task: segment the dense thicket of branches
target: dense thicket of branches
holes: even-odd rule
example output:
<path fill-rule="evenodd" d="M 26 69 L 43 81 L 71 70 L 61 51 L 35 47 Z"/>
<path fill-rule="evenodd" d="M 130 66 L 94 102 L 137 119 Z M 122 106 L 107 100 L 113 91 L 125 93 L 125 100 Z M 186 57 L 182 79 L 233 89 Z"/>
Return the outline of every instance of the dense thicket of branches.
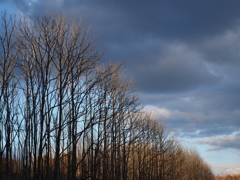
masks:
<path fill-rule="evenodd" d="M 81 24 L 69 23 L 64 16 L 55 16 L 49 15 L 45 17 L 29 19 L 22 17 L 17 21 L 3 13 L 0 41 L 0 148 L 0 169 L 1 179 L 105 179 L 140 179 L 163 179 L 168 180 L 179 179 L 214 179 L 210 168 L 195 151 L 183 149 L 180 145 L 165 129 L 157 120 L 141 111 L 141 106 L 135 92 L 132 89 L 132 82 L 126 80 L 122 74 L 121 66 L 113 64 L 103 64 L 100 60 L 101 55 L 96 51 L 88 34 L 83 28 Z"/>
<path fill-rule="evenodd" d="M 240 174 L 220 174 L 222 175 L 217 175 L 215 179 L 218 180 L 239 180 L 240 178 Z"/>

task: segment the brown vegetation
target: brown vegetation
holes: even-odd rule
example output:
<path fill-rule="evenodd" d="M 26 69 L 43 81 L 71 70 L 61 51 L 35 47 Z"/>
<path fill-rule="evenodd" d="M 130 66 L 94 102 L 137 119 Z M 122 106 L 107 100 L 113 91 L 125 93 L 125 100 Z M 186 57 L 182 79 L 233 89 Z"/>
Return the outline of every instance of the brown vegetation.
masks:
<path fill-rule="evenodd" d="M 217 175 L 215 179 L 218 180 L 240 180 L 240 174 L 227 174 L 223 175 Z"/>
<path fill-rule="evenodd" d="M 64 16 L 54 16 L 50 15 L 40 18 L 27 19 L 23 17 L 16 23 L 13 17 L 8 17 L 2 13 L 2 26 L 3 30 L 0 40 L 0 136 L 0 170 L 2 179 L 87 179 L 91 180 L 101 179 L 108 180 L 127 179 L 172 180 L 176 179 L 181 180 L 199 179 L 206 180 L 214 179 L 211 169 L 194 150 L 184 149 L 171 134 L 167 132 L 162 124 L 156 119 L 142 112 L 142 107 L 132 86 L 132 81 L 126 81 L 121 70 L 121 66 L 113 64 L 103 64 L 100 60 L 101 56 L 93 46 L 87 32 L 83 29 L 81 24 L 69 23 Z"/>

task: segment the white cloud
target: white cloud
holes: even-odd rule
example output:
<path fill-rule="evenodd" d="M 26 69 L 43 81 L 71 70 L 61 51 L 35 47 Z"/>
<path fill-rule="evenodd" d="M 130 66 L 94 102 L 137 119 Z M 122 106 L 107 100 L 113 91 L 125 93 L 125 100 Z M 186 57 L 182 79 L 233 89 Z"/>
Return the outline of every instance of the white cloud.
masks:
<path fill-rule="evenodd" d="M 208 114 L 207 115 L 203 112 L 194 111 L 192 112 L 185 111 L 181 111 L 177 109 L 173 109 L 161 108 L 154 106 L 149 105 L 145 107 L 145 110 L 152 113 L 155 116 L 168 121 L 175 120 L 184 120 L 188 122 L 192 122 L 199 123 L 209 122 L 211 120 L 216 118 L 216 116 L 213 112 L 211 115 L 211 112 Z M 190 98 L 186 97 L 188 98 L 182 98 L 182 101 L 190 101 Z"/>
<path fill-rule="evenodd" d="M 195 142 L 202 144 L 207 144 L 211 145 L 211 148 L 207 149 L 210 151 L 215 151 L 225 149 L 231 148 L 232 149 L 240 150 L 240 143 L 239 145 L 240 139 L 240 132 L 235 132 L 233 135 L 217 137 L 209 138 L 202 139 Z"/>
<path fill-rule="evenodd" d="M 236 174 L 240 173 L 240 164 L 234 163 L 236 164 L 222 164 L 212 165 L 212 168 L 214 172 L 216 175 L 219 174 Z"/>
<path fill-rule="evenodd" d="M 222 136 L 227 135 L 227 137 L 238 130 L 239 125 L 238 120 L 240 115 L 240 111 L 238 109 L 234 110 L 228 110 L 224 109 L 220 111 L 212 109 L 207 109 L 207 106 L 202 108 L 201 110 L 201 106 L 198 110 L 198 103 L 202 103 L 191 97 L 181 97 L 176 104 L 179 104 L 174 108 L 170 108 L 171 104 L 165 107 L 160 107 L 149 105 L 145 107 L 145 111 L 149 112 L 159 119 L 166 123 L 166 126 L 172 130 L 178 133 L 181 138 L 194 138 L 215 137 L 220 135 Z M 216 150 L 222 147 L 213 145 L 212 150 Z M 231 144 L 230 143 L 230 147 L 236 148 L 237 145 Z M 226 140 L 229 144 L 231 141 Z M 202 104 L 203 106 L 207 104 Z M 214 142 L 217 140 L 215 138 Z M 223 138 L 221 141 L 225 139 Z"/>
<path fill-rule="evenodd" d="M 143 109 L 148 112 L 149 112 L 155 116 L 159 117 L 163 119 L 167 118 L 168 119 L 171 115 L 173 112 L 167 109 L 163 108 L 159 108 L 155 106 L 147 106 Z"/>

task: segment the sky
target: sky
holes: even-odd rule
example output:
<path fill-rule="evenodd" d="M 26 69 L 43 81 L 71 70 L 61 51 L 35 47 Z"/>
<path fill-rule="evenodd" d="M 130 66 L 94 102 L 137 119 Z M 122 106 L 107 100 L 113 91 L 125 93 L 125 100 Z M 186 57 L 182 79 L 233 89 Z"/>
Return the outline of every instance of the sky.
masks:
<path fill-rule="evenodd" d="M 215 173 L 240 173 L 240 9 L 240 1 L 236 0 L 170 0 L 153 0 L 149 1 L 143 0 L 24 0 L 0 0 L 0 10 L 6 10 L 10 13 L 19 13 L 27 16 L 38 15 L 43 15 L 47 13 L 64 13 L 70 18 L 83 19 L 84 25 L 90 28 L 90 34 L 96 38 L 95 43 L 99 51 L 106 52 L 103 58 L 106 62 L 110 60 L 123 63 L 127 76 L 134 78 L 136 87 L 140 90 L 140 98 L 145 105 L 145 109 L 153 114 L 166 124 L 167 128 L 173 131 L 183 144 L 195 147 L 204 160 L 210 165 Z"/>

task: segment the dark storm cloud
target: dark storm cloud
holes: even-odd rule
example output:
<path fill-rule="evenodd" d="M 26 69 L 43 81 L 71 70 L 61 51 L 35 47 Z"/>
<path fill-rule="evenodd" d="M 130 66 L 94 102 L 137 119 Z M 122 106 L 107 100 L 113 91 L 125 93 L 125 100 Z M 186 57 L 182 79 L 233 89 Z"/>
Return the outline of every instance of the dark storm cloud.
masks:
<path fill-rule="evenodd" d="M 123 19 L 119 23 L 123 25 L 126 29 L 134 29 L 136 33 L 141 33 L 150 34 L 155 37 L 168 38 L 176 38 L 184 40 L 190 38 L 210 37 L 212 35 L 216 35 L 216 32 L 222 33 L 225 29 L 234 27 L 239 17 L 240 13 L 238 8 L 240 4 L 238 1 L 233 1 L 226 3 L 226 1 L 193 1 L 189 0 L 177 1 L 179 0 L 171 1 L 136 1 L 138 0 L 130 1 L 123 0 L 125 1 L 115 1 L 114 3 L 111 1 L 101 1 L 97 4 L 104 6 L 103 10 L 117 12 L 123 14 Z M 94 6 L 96 2 L 95 2 L 90 5 Z"/>
<path fill-rule="evenodd" d="M 98 1 L 80 1 L 68 0 L 63 2 L 63 8 L 71 9 L 74 8 L 79 8 L 79 12 L 85 8 L 89 11 L 84 11 L 86 16 L 91 16 L 102 21 L 106 21 L 103 19 L 99 19 L 103 16 L 94 16 L 94 15 L 104 14 L 108 14 L 110 18 L 121 14 L 124 16 L 117 22 L 127 29 L 134 29 L 138 32 L 151 34 L 168 38 L 177 38 L 181 39 L 190 38 L 198 38 L 207 35 L 209 36 L 223 31 L 227 28 L 235 27 L 240 14 L 238 7 L 239 7 L 240 3 L 239 1 L 233 1 L 227 2 L 223 0 L 213 1 L 198 1 L 184 0 L 180 1 L 176 0 L 170 1 L 165 0 L 159 1 L 152 1 L 134 0 L 128 1 L 124 0 L 120 1 L 112 1 L 108 0 Z M 116 20 L 113 19 L 112 24 Z M 112 27 L 110 23 L 108 27 Z M 95 14 L 88 15 L 92 13 Z"/>
<path fill-rule="evenodd" d="M 17 4 L 20 8 L 25 8 L 19 4 L 29 5 L 26 7 L 34 9 L 33 13 L 41 13 L 45 10 L 63 10 L 75 17 L 81 15 L 86 17 L 90 21 L 95 22 L 99 22 L 99 29 L 103 26 L 106 33 L 112 33 L 116 34 L 115 39 L 130 38 L 126 34 L 137 35 L 141 36 L 142 33 L 156 37 L 167 38 L 176 38 L 184 40 L 190 38 L 209 37 L 212 35 L 216 35 L 216 32 L 222 32 L 229 28 L 236 27 L 240 13 L 238 8 L 240 5 L 240 1 L 228 1 L 227 4 L 225 0 L 211 1 L 198 1 L 184 0 L 180 1 L 176 0 L 170 1 L 165 0 L 157 1 L 152 1 L 134 0 L 128 1 L 124 0 L 120 1 L 112 1 L 108 0 L 96 1 L 91 0 L 87 1 L 79 0 L 48 0 L 30 1 L 21 1 L 11 1 Z M 119 29 L 113 28 L 118 23 L 117 27 L 123 26 Z"/>
<path fill-rule="evenodd" d="M 165 49 L 164 55 L 160 55 L 155 56 L 156 60 L 151 62 L 145 61 L 146 64 L 142 66 L 139 64 L 135 70 L 137 83 L 139 81 L 139 86 L 147 92 L 162 92 L 185 91 L 192 90 L 201 86 L 210 86 L 218 81 L 218 77 L 208 71 L 205 66 L 201 61 L 201 54 L 193 51 L 184 45 L 180 44 L 177 44 L 163 49 Z"/>
<path fill-rule="evenodd" d="M 238 46 L 235 46 L 235 51 L 223 43 L 229 39 L 221 37 L 222 33 L 232 28 L 238 27 L 239 12 L 237 8 L 238 2 L 225 3 L 224 1 L 211 2 L 173 1 L 155 1 L 151 2 L 141 1 L 116 1 L 118 2 L 102 1 L 98 2 L 92 1 L 87 2 L 81 1 L 76 2 L 72 1 L 68 2 L 64 1 L 68 12 L 71 14 L 67 9 L 71 9 L 72 12 L 78 12 L 92 23 L 92 30 L 97 36 L 97 42 L 103 50 L 107 50 L 107 58 L 123 61 L 126 67 L 135 78 L 138 86 L 145 92 L 162 92 L 183 90 L 191 90 L 203 86 L 207 86 L 216 82 L 218 77 L 206 68 L 204 60 L 211 62 L 218 61 L 228 62 L 237 60 L 236 50 Z M 190 46 L 194 48 L 177 52 L 173 49 L 167 49 L 168 53 L 164 52 L 165 47 L 177 39 L 177 42 L 191 42 Z M 200 56 L 198 62 L 194 59 L 195 55 Z M 191 57 L 183 55 L 197 53 Z M 199 43 L 195 44 L 196 40 Z"/>

